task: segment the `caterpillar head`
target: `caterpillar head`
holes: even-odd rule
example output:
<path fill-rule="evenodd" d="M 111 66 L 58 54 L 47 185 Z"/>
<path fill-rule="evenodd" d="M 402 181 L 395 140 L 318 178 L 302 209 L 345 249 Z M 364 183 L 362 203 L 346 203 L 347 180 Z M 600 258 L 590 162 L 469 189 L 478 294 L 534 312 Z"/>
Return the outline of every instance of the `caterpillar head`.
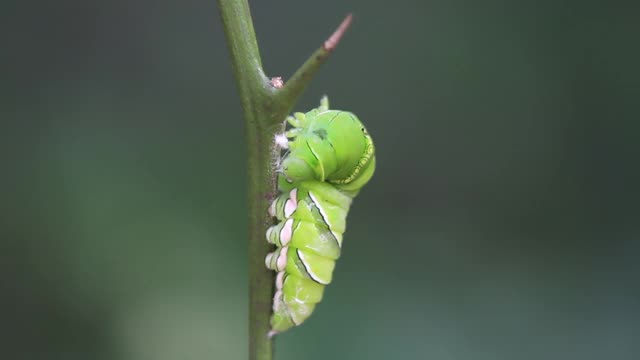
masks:
<path fill-rule="evenodd" d="M 328 101 L 324 100 L 321 106 L 306 113 L 298 113 L 288 119 L 293 128 L 287 132 L 287 136 L 293 139 L 288 143 L 289 153 L 283 160 L 281 169 L 286 178 L 293 182 L 309 180 L 327 181 L 350 191 L 359 189 L 366 184 L 371 177 L 375 168 L 375 162 L 373 142 L 369 134 L 359 119 L 351 112 L 336 110 L 328 110 Z"/>

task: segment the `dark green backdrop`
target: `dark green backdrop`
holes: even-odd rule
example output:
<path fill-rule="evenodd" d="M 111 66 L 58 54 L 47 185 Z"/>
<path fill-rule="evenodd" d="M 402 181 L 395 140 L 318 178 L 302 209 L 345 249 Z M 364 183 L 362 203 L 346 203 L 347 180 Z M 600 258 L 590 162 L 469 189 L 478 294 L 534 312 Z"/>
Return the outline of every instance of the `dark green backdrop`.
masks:
<path fill-rule="evenodd" d="M 472 359 L 636 359 L 640 351 L 640 266 L 639 155 L 638 7 L 631 2 L 422 0 L 366 1 L 257 0 L 250 2 L 268 75 L 288 77 L 350 10 L 355 14 L 354 26 L 296 108 L 303 111 L 317 104 L 321 94 L 329 93 L 334 107 L 355 111 L 365 123 L 377 144 L 378 173 L 353 205 L 343 255 L 324 300 L 308 323 L 276 339 L 277 359 Z M 240 107 L 214 0 L 14 1 L 2 4 L 1 96 L 2 112 L 1 237 L 2 359 L 109 360 L 246 359 L 247 296 L 245 150 Z"/>

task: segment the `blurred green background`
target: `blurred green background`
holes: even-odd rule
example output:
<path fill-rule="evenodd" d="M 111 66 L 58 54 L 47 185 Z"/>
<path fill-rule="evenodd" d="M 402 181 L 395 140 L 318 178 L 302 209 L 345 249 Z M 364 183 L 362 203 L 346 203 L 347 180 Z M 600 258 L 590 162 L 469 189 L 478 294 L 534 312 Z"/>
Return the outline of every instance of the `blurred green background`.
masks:
<path fill-rule="evenodd" d="M 272 76 L 289 76 L 351 10 L 356 18 L 352 29 L 297 106 L 300 111 L 316 106 L 322 94 L 329 94 L 334 107 L 352 110 L 365 122 L 377 145 L 378 172 L 353 205 L 343 255 L 324 300 L 308 323 L 276 339 L 276 359 L 637 359 L 640 353 L 640 254 L 639 98 L 638 6 L 632 2 L 576 1 L 487 1 L 457 0 L 337 1 L 251 1 L 265 69 Z M 246 168 L 241 112 L 215 1 L 140 0 L 27 2 L 15 0 L 2 4 L 2 127 L 1 276 L 3 359 L 121 359 L 125 360 L 244 359 L 247 355 Z"/>

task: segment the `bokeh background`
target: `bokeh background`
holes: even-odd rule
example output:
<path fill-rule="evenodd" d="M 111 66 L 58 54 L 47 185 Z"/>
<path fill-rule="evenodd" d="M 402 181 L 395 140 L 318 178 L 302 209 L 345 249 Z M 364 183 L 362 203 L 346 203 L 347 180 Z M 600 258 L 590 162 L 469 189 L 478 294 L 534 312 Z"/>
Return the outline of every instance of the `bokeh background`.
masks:
<path fill-rule="evenodd" d="M 639 87 L 638 6 L 632 2 L 578 1 L 369 0 L 337 1 L 251 1 L 265 69 L 272 76 L 289 76 L 351 10 L 355 16 L 354 26 L 296 107 L 299 111 L 316 106 L 322 94 L 329 94 L 334 107 L 352 110 L 364 120 L 377 145 L 378 172 L 352 207 L 343 255 L 324 300 L 308 323 L 276 339 L 277 359 L 637 359 L 640 354 L 640 264 Z M 241 113 L 215 2 L 211 0 L 13 1 L 2 2 L 2 98 L 1 244 L 2 359 L 102 360 L 246 359 L 247 353 L 246 165 Z"/>

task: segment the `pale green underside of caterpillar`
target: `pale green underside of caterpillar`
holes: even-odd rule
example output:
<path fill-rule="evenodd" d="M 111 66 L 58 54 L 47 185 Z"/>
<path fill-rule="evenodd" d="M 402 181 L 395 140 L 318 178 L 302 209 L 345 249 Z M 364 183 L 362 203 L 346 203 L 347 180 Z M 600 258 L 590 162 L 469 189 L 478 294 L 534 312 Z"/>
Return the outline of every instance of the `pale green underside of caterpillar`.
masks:
<path fill-rule="evenodd" d="M 331 282 L 335 263 L 340 255 L 344 233 L 346 229 L 346 219 L 352 200 L 373 175 L 375 168 L 374 146 L 371 137 L 357 117 L 350 112 L 328 109 L 328 99 L 324 97 L 319 108 L 286 119 L 294 127 L 285 134 L 276 137 L 276 143 L 288 151 L 280 163 L 279 190 L 281 194 L 274 200 L 269 209 L 269 214 L 278 220 L 277 224 L 269 228 L 266 234 L 267 240 L 276 246 L 276 250 L 266 256 L 265 261 L 267 268 L 277 271 L 270 336 L 301 324 L 308 318 L 322 298 L 325 286 Z"/>

